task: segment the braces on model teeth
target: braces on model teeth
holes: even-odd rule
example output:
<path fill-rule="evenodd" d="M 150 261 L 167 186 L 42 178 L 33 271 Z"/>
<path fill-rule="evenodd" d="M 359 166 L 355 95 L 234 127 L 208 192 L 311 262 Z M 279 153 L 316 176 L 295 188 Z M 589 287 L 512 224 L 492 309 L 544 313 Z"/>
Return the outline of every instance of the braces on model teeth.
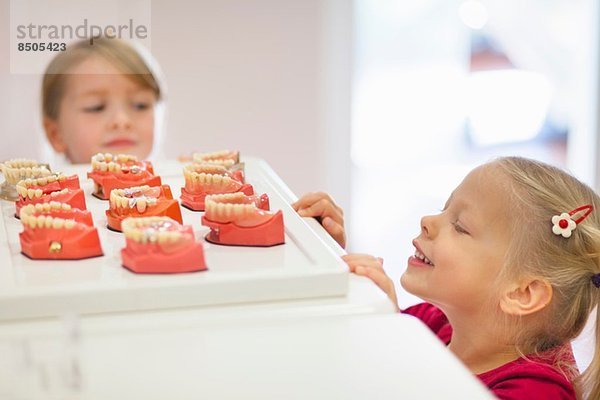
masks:
<path fill-rule="evenodd" d="M 234 193 L 239 192 L 248 195 L 254 194 L 253 187 L 244 181 L 244 174 L 242 170 L 230 171 L 221 165 L 206 163 L 195 163 L 184 166 L 185 187 L 181 188 L 181 199 L 182 205 L 194 211 L 204 211 L 205 207 L 205 197 L 210 194 Z"/>
<path fill-rule="evenodd" d="M 81 259 L 103 255 L 97 230 L 93 225 L 92 217 L 90 211 L 74 208 L 66 203 L 52 201 L 45 203 L 29 204 L 22 207 L 20 211 L 20 217 L 24 230 L 19 234 L 22 253 L 33 259 Z"/>
<path fill-rule="evenodd" d="M 281 209 L 275 213 L 269 211 L 269 200 L 266 194 L 259 196 L 247 196 L 242 193 L 211 195 L 206 196 L 206 211 L 202 218 L 202 225 L 208 226 L 211 230 L 204 239 L 215 244 L 249 246 L 274 246 L 285 242 L 283 215 Z"/>
<path fill-rule="evenodd" d="M 161 186 L 161 177 L 154 175 L 152 164 L 148 161 L 138 161 L 136 156 L 123 154 L 113 155 L 109 153 L 98 153 L 91 158 L 92 171 L 86 175 L 94 181 L 94 188 L 93 195 L 103 200 L 108 200 L 112 190 L 134 186 L 140 186 L 144 185 L 153 186 Z"/>
<path fill-rule="evenodd" d="M 72 207 L 84 210 L 86 209 L 85 195 L 79 184 L 79 179 L 76 175 L 66 176 L 59 173 L 37 178 L 29 178 L 19 181 L 15 187 L 19 197 L 15 203 L 17 219 L 18 218 L 22 207 L 28 204 L 46 203 L 53 201 L 70 204 Z"/>
<path fill-rule="evenodd" d="M 120 189 L 113 189 L 110 194 L 110 207 L 106 212 L 108 227 L 113 230 L 117 231 L 121 231 L 121 225 L 123 220 L 128 217 L 168 216 L 182 224 L 182 216 L 178 201 L 174 200 L 169 185 L 153 186 L 144 185 Z"/>
<path fill-rule="evenodd" d="M 136 273 L 176 273 L 200 271 L 207 269 L 201 242 L 195 240 L 192 226 L 183 225 L 168 217 L 140 217 L 138 218 L 127 218 L 122 223 L 123 232 L 126 239 L 126 247 L 121 252 L 123 266 Z"/>
<path fill-rule="evenodd" d="M 415 250 L 415 252 L 414 256 L 427 264 L 431 265 L 433 266 L 434 264 L 423 254 L 418 250 Z"/>
<path fill-rule="evenodd" d="M 46 164 L 41 164 L 34 160 L 24 159 L 13 159 L 0 164 L 0 170 L 4 176 L 5 180 L 0 187 L 0 198 L 11 201 L 15 201 L 18 200 L 18 194 L 15 187 L 18 182 L 24 179 L 31 178 L 35 178 L 47 176 L 51 174 L 50 167 Z"/>

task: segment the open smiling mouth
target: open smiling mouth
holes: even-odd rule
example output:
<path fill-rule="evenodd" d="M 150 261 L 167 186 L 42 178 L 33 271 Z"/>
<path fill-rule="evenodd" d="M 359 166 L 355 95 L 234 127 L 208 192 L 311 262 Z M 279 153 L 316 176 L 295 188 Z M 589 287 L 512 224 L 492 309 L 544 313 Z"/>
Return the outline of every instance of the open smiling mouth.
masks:
<path fill-rule="evenodd" d="M 113 189 L 110 194 L 110 207 L 106 212 L 108 227 L 113 230 L 117 231 L 121 231 L 121 224 L 124 219 L 128 217 L 136 217 L 167 216 L 182 224 L 182 219 L 181 210 L 178 201 L 174 200 L 169 186 L 165 185 L 152 187 L 145 185 L 119 189 Z"/>
<path fill-rule="evenodd" d="M 54 202 L 66 203 L 70 205 L 74 208 L 85 210 L 86 208 L 85 195 L 79 184 L 79 178 L 75 175 L 67 176 L 60 174 L 52 174 L 47 176 L 36 178 L 29 178 L 19 181 L 16 186 L 16 190 L 19 196 L 18 200 L 15 203 L 17 218 L 20 214 L 21 208 L 29 204 L 40 204 Z"/>
<path fill-rule="evenodd" d="M 140 218 L 127 218 L 122 223 L 122 227 L 126 240 L 126 247 L 121 252 L 123 266 L 137 273 L 176 273 L 200 271 L 207 269 L 204 256 L 202 244 L 195 241 L 193 230 L 191 226 L 183 225 L 168 217 L 142 217 Z"/>
<path fill-rule="evenodd" d="M 422 253 L 417 249 L 416 248 L 414 255 L 415 258 L 423 262 L 423 263 L 433 266 L 435 265 Z"/>
<path fill-rule="evenodd" d="M 202 224 L 212 229 L 206 236 L 206 240 L 216 244 L 246 246 L 274 246 L 285 242 L 283 215 L 281 210 L 274 213 L 269 210 L 268 195 L 256 196 L 247 196 L 241 193 L 210 195 L 206 197 L 206 211 L 202 219 Z"/>
<path fill-rule="evenodd" d="M 81 259 L 103 255 L 97 230 L 93 225 L 90 211 L 73 208 L 69 204 L 52 201 L 46 203 L 30 204 L 23 206 L 20 211 L 20 217 L 24 230 L 19 234 L 22 252 L 27 256 L 33 259 Z"/>
<path fill-rule="evenodd" d="M 205 207 L 205 197 L 210 194 L 234 193 L 239 192 L 248 195 L 254 194 L 253 187 L 244 181 L 244 177 L 243 170 L 239 170 L 231 171 L 227 168 L 221 165 L 206 163 L 195 163 L 184 166 L 185 187 L 181 188 L 181 201 L 184 206 L 194 211 L 204 211 Z"/>
<path fill-rule="evenodd" d="M 154 175 L 152 164 L 148 161 L 138 161 L 136 156 L 123 154 L 115 155 L 108 153 L 98 153 L 91 158 L 92 171 L 86 175 L 94 181 L 94 190 L 92 194 L 96 197 L 105 200 L 109 200 L 110 192 L 114 189 L 120 189 L 129 187 L 146 185 L 151 186 L 161 186 L 161 177 Z"/>

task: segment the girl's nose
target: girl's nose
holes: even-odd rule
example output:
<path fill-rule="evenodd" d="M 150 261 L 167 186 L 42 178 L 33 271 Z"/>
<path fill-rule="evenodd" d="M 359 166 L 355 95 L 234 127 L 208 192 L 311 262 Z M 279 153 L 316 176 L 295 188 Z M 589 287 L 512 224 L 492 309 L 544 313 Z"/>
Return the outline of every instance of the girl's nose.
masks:
<path fill-rule="evenodd" d="M 434 238 L 437 233 L 437 229 L 436 216 L 424 216 L 421 220 L 421 231 L 424 236 L 428 238 Z"/>
<path fill-rule="evenodd" d="M 111 122 L 111 127 L 114 129 L 125 130 L 129 130 L 131 127 L 131 119 L 129 115 L 126 110 L 118 108 L 114 111 Z"/>

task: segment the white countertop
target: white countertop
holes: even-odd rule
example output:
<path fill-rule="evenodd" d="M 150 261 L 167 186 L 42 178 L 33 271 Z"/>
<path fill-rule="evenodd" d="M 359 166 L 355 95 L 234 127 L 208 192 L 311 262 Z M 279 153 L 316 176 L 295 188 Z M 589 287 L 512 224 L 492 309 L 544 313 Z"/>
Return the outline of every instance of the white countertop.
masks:
<path fill-rule="evenodd" d="M 399 314 L 297 316 L 249 314 L 247 318 L 235 318 L 229 313 L 214 313 L 211 318 L 201 318 L 189 311 L 157 314 L 140 313 L 56 321 L 34 322 L 2 325 L 0 337 L 0 397 L 10 399 L 195 399 L 199 398 L 222 399 L 366 399 L 387 397 L 413 399 L 485 399 L 493 397 L 417 319 Z"/>

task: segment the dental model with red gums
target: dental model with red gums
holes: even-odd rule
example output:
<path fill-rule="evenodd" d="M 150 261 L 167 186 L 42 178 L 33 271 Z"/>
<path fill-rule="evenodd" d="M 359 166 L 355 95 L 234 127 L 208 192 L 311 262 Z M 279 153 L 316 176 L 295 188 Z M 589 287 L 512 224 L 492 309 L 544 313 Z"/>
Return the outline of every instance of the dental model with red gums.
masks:
<path fill-rule="evenodd" d="M 110 207 L 106 212 L 108 227 L 113 230 L 120 231 L 122 222 L 125 218 L 132 217 L 167 216 L 182 224 L 182 219 L 181 210 L 178 201 L 174 200 L 169 186 L 165 185 L 152 187 L 146 185 L 120 189 L 113 189 L 110 194 Z"/>
<path fill-rule="evenodd" d="M 45 164 L 41 164 L 34 160 L 24 159 L 13 159 L 0 164 L 0 168 L 5 180 L 0 187 L 0 198 L 15 202 L 19 197 L 15 186 L 20 181 L 29 178 L 37 178 L 47 176 L 51 174 L 49 167 Z"/>
<path fill-rule="evenodd" d="M 193 211 L 204 211 L 205 207 L 205 197 L 211 194 L 234 193 L 239 192 L 248 195 L 254 195 L 253 187 L 249 184 L 244 182 L 244 175 L 242 170 L 229 171 L 225 166 L 207 163 L 185 165 L 184 170 L 185 187 L 181 188 L 181 201 L 182 205 Z"/>
<path fill-rule="evenodd" d="M 179 273 L 201 271 L 208 269 L 205 262 L 202 243 L 195 240 L 192 226 L 182 225 L 168 217 L 142 217 L 140 218 L 127 218 L 122 223 L 123 232 L 126 239 L 126 247 L 121 250 L 122 262 L 124 267 L 136 273 Z"/>
<path fill-rule="evenodd" d="M 243 166 L 240 161 L 239 151 L 234 151 L 225 150 L 209 153 L 193 153 L 192 158 L 193 162 L 202 164 L 203 163 L 208 163 L 222 166 L 229 169 L 233 170 L 238 169 L 242 169 Z"/>
<path fill-rule="evenodd" d="M 109 153 L 98 153 L 91 158 L 92 171 L 86 175 L 94 181 L 94 190 L 92 194 L 96 197 L 105 200 L 109 199 L 110 193 L 113 189 L 117 189 L 143 185 L 154 186 L 161 186 L 161 177 L 154 175 L 152 164 L 148 161 L 138 161 L 136 156 L 120 154 L 114 156 Z"/>
<path fill-rule="evenodd" d="M 19 234 L 22 253 L 33 259 L 71 259 L 75 260 L 99 256 L 103 254 L 97 230 L 93 225 L 90 211 L 73 208 L 69 204 L 51 201 L 47 203 L 29 204 L 21 208 L 20 217 L 24 230 Z"/>
<path fill-rule="evenodd" d="M 285 243 L 283 216 L 281 209 L 275 213 L 269 211 L 269 203 L 267 194 L 259 196 L 247 196 L 242 193 L 234 193 L 232 194 L 210 195 L 206 197 L 206 211 L 202 219 L 202 224 L 212 229 L 206 236 L 206 240 L 215 244 L 263 247 L 276 245 Z"/>
<path fill-rule="evenodd" d="M 16 210 L 16 216 L 18 217 L 23 206 L 30 204 L 47 203 L 52 201 L 57 202 L 66 203 L 75 208 L 86 210 L 85 195 L 79 184 L 79 179 L 77 175 L 66 176 L 61 174 L 52 174 L 47 176 L 38 178 L 29 178 L 19 181 L 16 186 L 16 190 L 19 196 L 18 200 L 15 202 Z"/>

